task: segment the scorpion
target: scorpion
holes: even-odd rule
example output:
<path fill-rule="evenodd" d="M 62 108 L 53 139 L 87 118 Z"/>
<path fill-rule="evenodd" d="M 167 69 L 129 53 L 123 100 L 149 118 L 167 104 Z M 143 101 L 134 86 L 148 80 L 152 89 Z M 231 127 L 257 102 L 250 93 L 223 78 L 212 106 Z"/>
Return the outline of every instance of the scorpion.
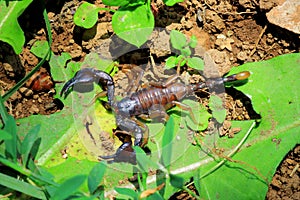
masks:
<path fill-rule="evenodd" d="M 184 110 L 190 111 L 191 120 L 196 121 L 190 107 L 180 102 L 183 99 L 193 95 L 196 92 L 205 88 L 210 88 L 220 86 L 225 83 L 242 80 L 246 80 L 250 76 L 250 72 L 245 71 L 225 77 L 216 78 L 212 78 L 202 82 L 186 85 L 180 82 L 175 82 L 175 79 L 179 76 L 174 76 L 167 80 L 165 84 L 156 83 L 152 83 L 147 87 L 134 92 L 130 95 L 125 97 L 119 101 L 114 101 L 114 90 L 115 88 L 113 78 L 106 72 L 92 68 L 83 68 L 76 73 L 73 78 L 66 82 L 61 91 L 60 95 L 66 98 L 72 88 L 75 90 L 74 86 L 90 86 L 95 83 L 99 85 L 107 95 L 108 105 L 115 114 L 116 122 L 117 127 L 129 136 L 121 137 L 118 136 L 122 143 L 115 154 L 106 156 L 98 156 L 102 159 L 112 162 L 126 162 L 136 164 L 136 154 L 132 147 L 132 143 L 131 136 L 135 138 L 133 145 L 143 147 L 147 144 L 148 138 L 148 127 L 142 122 L 138 121 L 136 117 L 146 117 L 151 119 L 158 118 L 164 119 L 166 122 L 168 119 L 168 114 L 165 112 L 172 107 L 177 106 Z"/>

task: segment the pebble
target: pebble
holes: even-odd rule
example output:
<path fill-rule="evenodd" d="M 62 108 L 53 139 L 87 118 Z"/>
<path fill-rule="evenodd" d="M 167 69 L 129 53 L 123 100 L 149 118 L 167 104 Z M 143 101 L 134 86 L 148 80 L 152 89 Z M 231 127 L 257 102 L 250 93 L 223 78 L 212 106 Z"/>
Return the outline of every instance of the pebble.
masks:
<path fill-rule="evenodd" d="M 21 94 L 26 95 L 24 96 L 28 97 L 33 95 L 33 91 L 30 89 L 25 87 L 21 87 L 19 90 Z"/>
<path fill-rule="evenodd" d="M 39 113 L 39 109 L 34 103 L 29 110 L 29 112 L 33 114 L 34 113 Z"/>

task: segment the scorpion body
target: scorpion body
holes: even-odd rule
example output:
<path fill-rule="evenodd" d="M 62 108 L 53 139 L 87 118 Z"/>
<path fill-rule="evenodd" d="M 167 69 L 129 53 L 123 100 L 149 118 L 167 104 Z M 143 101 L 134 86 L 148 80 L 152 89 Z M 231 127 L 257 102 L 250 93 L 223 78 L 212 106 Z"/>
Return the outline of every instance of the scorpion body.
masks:
<path fill-rule="evenodd" d="M 125 137 L 121 139 L 123 143 L 118 149 L 115 154 L 107 156 L 100 156 L 101 159 L 109 159 L 113 162 L 128 162 L 136 164 L 135 153 L 132 148 L 131 136 L 135 137 L 134 145 L 143 147 L 147 144 L 148 136 L 148 127 L 139 121 L 134 117 L 146 115 L 147 118 L 160 118 L 166 120 L 168 119 L 168 115 L 165 111 L 176 105 L 185 110 L 191 111 L 190 112 L 191 117 L 194 122 L 196 121 L 190 107 L 184 104 L 180 103 L 181 100 L 204 88 L 209 87 L 209 88 L 222 85 L 226 82 L 230 82 L 238 80 L 244 80 L 249 77 L 250 73 L 246 71 L 223 78 L 210 79 L 205 82 L 201 82 L 194 84 L 188 85 L 178 82 L 173 82 L 177 77 L 173 77 L 164 84 L 150 83 L 150 87 L 139 90 L 124 98 L 117 102 L 114 101 L 114 86 L 112 77 L 108 74 L 102 71 L 90 68 L 86 68 L 77 72 L 75 76 L 65 84 L 60 94 L 67 96 L 70 88 L 78 85 L 90 85 L 94 83 L 98 83 L 103 90 L 107 91 L 108 101 L 109 105 L 115 113 L 116 117 L 116 122 L 119 129 L 126 132 L 129 137 Z"/>

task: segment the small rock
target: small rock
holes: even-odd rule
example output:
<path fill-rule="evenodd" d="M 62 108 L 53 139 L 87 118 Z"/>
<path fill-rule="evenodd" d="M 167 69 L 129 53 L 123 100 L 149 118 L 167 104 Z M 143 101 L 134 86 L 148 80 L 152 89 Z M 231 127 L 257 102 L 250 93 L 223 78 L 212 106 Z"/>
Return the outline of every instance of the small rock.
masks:
<path fill-rule="evenodd" d="M 269 12 L 266 15 L 269 22 L 278 26 L 284 28 L 297 34 L 300 34 L 300 1 L 298 0 L 286 0 L 283 4 L 278 6 L 274 8 Z"/>
<path fill-rule="evenodd" d="M 33 91 L 32 90 L 25 87 L 21 87 L 19 90 L 21 94 L 26 95 L 24 96 L 28 97 L 33 95 Z"/>
<path fill-rule="evenodd" d="M 30 113 L 34 114 L 35 113 L 39 113 L 39 109 L 34 103 L 29 110 Z"/>
<path fill-rule="evenodd" d="M 10 77 L 14 77 L 15 75 L 13 68 L 9 63 L 3 63 L 3 66 L 5 70 L 7 75 Z"/>
<path fill-rule="evenodd" d="M 237 59 L 241 61 L 243 61 L 247 60 L 248 56 L 246 52 L 244 51 L 242 51 L 237 54 Z"/>

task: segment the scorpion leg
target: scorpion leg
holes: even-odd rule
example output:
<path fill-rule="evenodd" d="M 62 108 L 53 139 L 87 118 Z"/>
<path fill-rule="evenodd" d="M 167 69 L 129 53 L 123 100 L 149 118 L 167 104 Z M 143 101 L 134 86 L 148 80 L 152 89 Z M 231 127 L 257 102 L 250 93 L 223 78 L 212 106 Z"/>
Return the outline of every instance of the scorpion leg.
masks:
<path fill-rule="evenodd" d="M 191 107 L 187 105 L 177 101 L 173 101 L 169 103 L 165 106 L 166 111 L 167 110 L 172 107 L 175 106 L 176 106 L 182 109 L 183 110 L 188 111 L 190 114 L 190 116 L 192 120 L 196 125 L 197 123 L 197 121 L 195 117 Z"/>
<path fill-rule="evenodd" d="M 138 116 L 140 118 L 145 120 L 154 119 L 159 119 L 160 122 L 164 122 L 168 121 L 169 117 L 169 115 L 167 114 L 165 109 L 164 106 L 163 106 L 159 104 L 156 104 L 152 106 L 151 107 L 148 112 L 149 114 L 145 115 L 147 114 L 142 114 Z"/>
<path fill-rule="evenodd" d="M 115 154 L 107 156 L 100 156 L 100 158 L 105 159 L 112 159 L 111 163 L 112 162 L 128 162 L 134 164 L 136 164 L 136 155 L 132 147 L 131 136 L 135 137 L 134 146 L 138 146 L 143 147 L 147 144 L 148 140 L 148 127 L 144 124 L 140 122 L 135 119 L 131 119 L 126 117 L 121 116 L 117 116 L 116 118 L 117 124 L 118 127 L 122 130 L 129 133 L 129 135 L 125 134 L 124 140 L 123 141 L 121 140 L 123 143 L 117 150 Z"/>
<path fill-rule="evenodd" d="M 138 67 L 134 67 L 131 69 L 122 69 L 122 73 L 123 71 L 126 75 L 128 79 L 128 86 L 126 90 L 127 92 L 128 90 L 127 94 L 129 97 L 132 93 L 136 92 L 140 84 L 140 82 L 144 74 L 144 70 Z"/>
<path fill-rule="evenodd" d="M 93 88 L 93 83 L 97 83 L 104 91 L 107 91 L 108 101 L 109 105 L 112 106 L 114 94 L 114 83 L 112 77 L 104 71 L 98 70 L 91 68 L 86 68 L 79 70 L 72 79 L 71 79 L 66 83 L 65 84 L 62 89 L 60 95 L 66 97 L 69 93 L 71 88 L 79 92 L 87 92 L 92 90 Z"/>

